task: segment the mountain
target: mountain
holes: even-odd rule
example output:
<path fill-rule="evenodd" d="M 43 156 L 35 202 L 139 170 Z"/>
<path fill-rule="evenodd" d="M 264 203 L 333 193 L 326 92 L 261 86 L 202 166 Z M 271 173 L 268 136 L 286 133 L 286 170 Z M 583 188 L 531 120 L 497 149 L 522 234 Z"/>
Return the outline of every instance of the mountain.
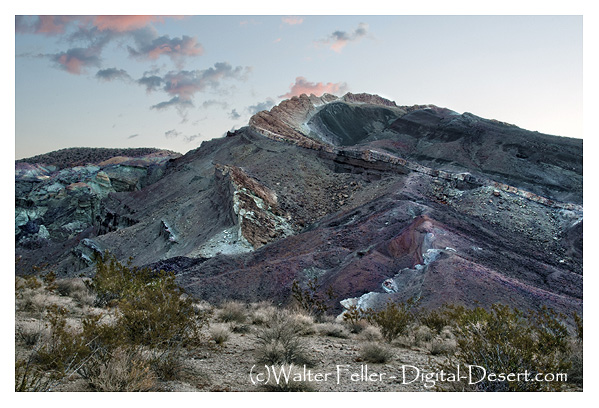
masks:
<path fill-rule="evenodd" d="M 21 273 L 36 264 L 62 275 L 93 274 L 93 261 L 107 250 L 123 261 L 131 257 L 133 264 L 176 271 L 178 282 L 191 294 L 212 301 L 227 299 L 289 301 L 293 280 L 303 285 L 317 277 L 320 291 L 334 290 L 330 305 L 339 312 L 353 304 L 374 308 L 388 301 L 418 297 L 423 308 L 448 303 L 490 305 L 499 302 L 530 310 L 548 306 L 560 312 L 582 311 L 582 141 L 527 131 L 513 125 L 431 105 L 401 106 L 376 95 L 349 93 L 340 98 L 333 95 L 294 97 L 251 117 L 248 126 L 211 141 L 184 155 L 169 154 L 109 159 L 83 166 L 59 168 L 39 160 L 17 162 L 15 223 L 16 249 Z"/>

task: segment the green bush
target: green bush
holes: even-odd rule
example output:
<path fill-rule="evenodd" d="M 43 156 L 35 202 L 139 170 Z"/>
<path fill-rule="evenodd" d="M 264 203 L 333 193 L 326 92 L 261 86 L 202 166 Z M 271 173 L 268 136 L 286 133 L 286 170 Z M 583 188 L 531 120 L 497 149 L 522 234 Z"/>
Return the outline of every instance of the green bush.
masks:
<path fill-rule="evenodd" d="M 407 301 L 400 303 L 389 302 L 384 309 L 377 311 L 370 309 L 364 311 L 365 318 L 372 324 L 376 325 L 380 330 L 383 337 L 386 341 L 391 342 L 399 336 L 407 333 L 409 326 L 415 319 L 412 309 L 413 309 L 416 303 L 412 298 Z"/>
<path fill-rule="evenodd" d="M 472 365 L 482 366 L 490 373 L 521 373 L 528 371 L 532 377 L 537 373 L 566 373 L 572 364 L 567 357 L 570 351 L 568 330 L 560 320 L 561 316 L 548 309 L 543 309 L 537 312 L 524 313 L 516 309 L 501 305 L 493 305 L 489 311 L 481 308 L 469 309 L 462 307 L 450 307 L 447 314 L 452 317 L 458 347 L 450 367 Z M 563 384 L 554 382 L 516 381 L 490 381 L 485 379 L 474 386 L 478 391 L 535 391 L 559 389 Z"/>
<path fill-rule="evenodd" d="M 156 378 L 172 378 L 184 348 L 200 342 L 199 330 L 207 319 L 207 314 L 194 308 L 191 301 L 175 283 L 174 274 L 161 271 L 157 273 L 147 268 L 137 268 L 121 264 L 113 257 L 107 254 L 105 261 L 98 262 L 97 273 L 88 286 L 96 292 L 99 303 L 113 306 L 114 318 L 109 323 L 103 322 L 103 315 L 88 315 L 82 321 L 82 327 L 78 329 L 71 328 L 67 323 L 67 310 L 57 306 L 48 306 L 46 314 L 49 331 L 48 339 L 32 351 L 30 360 L 17 360 L 15 390 L 32 390 L 50 387 L 46 384 L 59 382 L 77 372 L 93 389 L 117 391 L 151 390 Z M 149 361 L 142 358 L 142 350 L 149 350 L 159 357 Z M 34 286 L 33 280 L 25 280 L 25 285 Z"/>

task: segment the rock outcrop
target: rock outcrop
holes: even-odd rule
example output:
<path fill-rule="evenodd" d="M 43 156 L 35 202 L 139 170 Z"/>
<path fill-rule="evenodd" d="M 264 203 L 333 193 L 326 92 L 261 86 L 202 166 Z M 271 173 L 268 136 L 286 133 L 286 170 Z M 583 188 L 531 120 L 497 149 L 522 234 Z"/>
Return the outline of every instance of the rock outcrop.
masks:
<path fill-rule="evenodd" d="M 288 301 L 294 280 L 303 285 L 317 277 L 322 293 L 333 287 L 335 294 L 329 305 L 339 312 L 350 305 L 378 307 L 390 300 L 420 299 L 420 307 L 435 307 L 447 302 L 469 305 L 501 302 L 529 310 L 547 306 L 568 314 L 582 310 L 582 141 L 530 132 L 509 124 L 431 105 L 401 106 L 375 95 L 347 93 L 344 97 L 301 95 L 253 116 L 248 126 L 208 142 L 180 157 L 107 157 L 88 165 L 61 169 L 59 164 L 16 163 L 15 254 L 22 257 L 24 265 L 46 265 L 60 275 L 93 274 L 93 261 L 106 249 L 122 260 L 131 257 L 134 265 L 150 265 L 175 271 L 179 283 L 192 295 L 213 301 L 226 299 Z"/>

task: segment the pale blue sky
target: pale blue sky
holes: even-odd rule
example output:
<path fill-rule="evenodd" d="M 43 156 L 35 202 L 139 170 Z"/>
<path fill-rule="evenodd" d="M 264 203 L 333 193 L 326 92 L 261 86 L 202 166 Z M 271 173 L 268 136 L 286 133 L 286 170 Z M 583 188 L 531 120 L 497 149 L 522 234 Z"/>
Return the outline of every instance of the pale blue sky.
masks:
<path fill-rule="evenodd" d="M 570 137 L 582 138 L 582 16 L 253 16 L 199 16 L 139 20 L 97 19 L 93 17 L 43 20 L 34 17 L 16 20 L 15 49 L 15 150 L 16 159 L 67 147 L 158 147 L 183 152 L 199 147 L 201 141 L 219 137 L 228 130 L 246 125 L 251 114 L 260 107 L 268 107 L 300 91 L 343 93 L 347 91 L 375 93 L 393 100 L 399 105 L 433 104 L 511 123 L 530 130 Z"/>

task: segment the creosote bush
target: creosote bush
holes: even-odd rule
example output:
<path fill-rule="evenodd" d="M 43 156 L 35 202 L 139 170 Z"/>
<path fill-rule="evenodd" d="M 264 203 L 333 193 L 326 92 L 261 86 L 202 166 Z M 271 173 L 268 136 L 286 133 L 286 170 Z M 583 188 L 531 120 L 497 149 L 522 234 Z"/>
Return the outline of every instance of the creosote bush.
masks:
<path fill-rule="evenodd" d="M 457 341 L 457 350 L 448 368 L 457 364 L 483 366 L 489 373 L 522 373 L 526 371 L 533 376 L 537 373 L 566 373 L 572 364 L 567 357 L 570 352 L 570 340 L 568 330 L 562 322 L 562 316 L 548 309 L 544 308 L 539 311 L 526 313 L 510 307 L 496 304 L 488 310 L 481 308 L 468 309 L 460 306 L 448 307 L 446 314 L 451 317 Z M 564 383 L 556 382 L 516 381 L 492 381 L 485 379 L 474 386 L 480 391 L 538 391 L 559 389 Z"/>
<path fill-rule="evenodd" d="M 138 268 L 119 262 L 107 253 L 104 261 L 98 261 L 96 274 L 88 286 L 97 296 L 98 304 L 112 306 L 112 319 L 106 319 L 100 314 L 88 314 L 83 318 L 81 327 L 70 327 L 66 309 L 53 304 L 46 308 L 45 317 L 48 327 L 48 339 L 40 344 L 39 340 L 28 360 L 17 360 L 15 390 L 33 390 L 42 386 L 46 388 L 77 373 L 94 389 L 110 391 L 141 391 L 153 389 L 156 377 L 165 380 L 174 376 L 184 349 L 199 344 L 199 330 L 207 318 L 207 313 L 197 308 L 175 283 L 174 275 L 163 271 L 155 272 L 147 268 Z M 83 292 L 80 284 L 54 282 L 55 290 L 70 294 Z M 31 278 L 20 283 L 23 291 L 37 284 Z M 155 357 L 149 360 L 142 356 L 149 350 Z"/>
<path fill-rule="evenodd" d="M 391 302 L 387 303 L 386 307 L 380 310 L 369 309 L 363 310 L 354 306 L 349 309 L 344 316 L 344 320 L 350 324 L 354 324 L 362 319 L 366 320 L 379 328 L 383 337 L 387 342 L 391 342 L 399 336 L 407 333 L 409 326 L 415 319 L 413 309 L 417 303 L 412 298 L 405 302 L 399 303 Z"/>

